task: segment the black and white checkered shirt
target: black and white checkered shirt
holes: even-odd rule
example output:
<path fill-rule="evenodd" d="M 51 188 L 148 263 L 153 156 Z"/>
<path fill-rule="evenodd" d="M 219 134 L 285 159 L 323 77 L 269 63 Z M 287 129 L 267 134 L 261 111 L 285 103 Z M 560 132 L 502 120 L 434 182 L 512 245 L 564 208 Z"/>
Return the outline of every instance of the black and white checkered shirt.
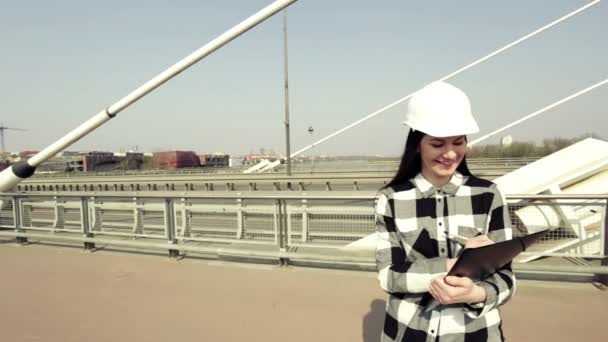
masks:
<path fill-rule="evenodd" d="M 453 235 L 472 237 L 484 233 L 496 242 L 511 239 L 512 233 L 508 210 L 503 197 L 494 183 L 472 176 L 464 176 L 456 172 L 447 185 L 437 189 L 420 174 L 409 182 L 384 189 L 380 192 L 376 208 L 376 222 L 378 237 L 376 256 L 379 282 L 382 288 L 390 294 L 381 341 L 469 342 L 474 341 L 502 341 L 501 317 L 497 308 L 509 300 L 515 290 L 515 281 L 510 264 L 477 284 L 486 290 L 486 299 L 485 303 L 440 305 L 428 292 L 431 280 L 447 272 L 446 258 L 458 258 L 463 248 L 461 244 L 446 238 L 446 231 Z"/>

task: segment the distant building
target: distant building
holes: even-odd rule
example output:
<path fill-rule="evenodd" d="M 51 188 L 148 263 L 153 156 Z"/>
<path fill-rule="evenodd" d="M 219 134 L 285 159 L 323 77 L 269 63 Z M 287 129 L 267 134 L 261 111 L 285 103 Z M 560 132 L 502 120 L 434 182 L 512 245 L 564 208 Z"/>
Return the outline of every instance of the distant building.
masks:
<path fill-rule="evenodd" d="M 78 171 L 82 172 L 84 169 L 83 163 L 84 165 L 83 157 L 78 154 L 74 155 L 66 155 L 53 157 L 47 160 L 37 167 L 37 172 L 69 172 Z"/>
<path fill-rule="evenodd" d="M 226 154 L 218 153 L 212 154 L 205 154 L 199 156 L 200 162 L 201 167 L 227 167 L 231 166 L 230 163 L 230 156 Z"/>
<path fill-rule="evenodd" d="M 143 154 L 139 153 L 128 153 L 121 155 L 116 155 L 112 152 L 91 152 L 83 156 L 82 155 L 83 165 L 83 171 L 88 172 L 98 171 L 135 170 L 142 170 L 144 162 Z"/>
<path fill-rule="evenodd" d="M 58 157 L 78 157 L 86 154 L 86 152 L 70 151 L 62 151 L 57 154 Z"/>
<path fill-rule="evenodd" d="M 142 170 L 144 165 L 144 154 L 139 152 L 127 152 L 126 155 L 121 163 L 123 164 L 123 169 L 128 170 Z"/>
<path fill-rule="evenodd" d="M 155 167 L 164 168 L 185 168 L 200 167 L 200 162 L 199 158 L 193 151 L 166 151 L 164 152 L 155 152 L 153 155 L 153 162 Z"/>

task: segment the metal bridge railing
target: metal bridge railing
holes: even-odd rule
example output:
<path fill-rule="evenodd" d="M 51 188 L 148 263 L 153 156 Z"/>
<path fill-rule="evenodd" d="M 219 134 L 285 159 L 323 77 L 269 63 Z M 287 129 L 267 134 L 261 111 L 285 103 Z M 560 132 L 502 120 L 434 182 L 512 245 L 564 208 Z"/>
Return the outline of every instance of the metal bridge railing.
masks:
<path fill-rule="evenodd" d="M 2 206 L 0 212 L 0 236 L 13 236 L 23 241 L 29 237 L 40 239 L 65 239 L 84 242 L 88 249 L 97 243 L 130 245 L 165 249 L 174 254 L 180 251 L 226 252 L 230 250 L 239 254 L 282 259 L 302 257 L 324 261 L 347 260 L 373 265 L 375 223 L 374 210 L 375 197 L 371 195 L 305 195 L 301 194 L 271 195 L 252 195 L 233 193 L 207 195 L 179 195 L 173 196 L 149 194 L 135 197 L 126 195 L 96 196 L 21 194 L 1 195 Z M 545 229 L 552 230 L 543 240 L 518 257 L 515 262 L 527 262 L 544 256 L 564 256 L 578 258 L 606 258 L 608 254 L 606 240 L 608 195 L 524 195 L 507 197 L 514 235 L 519 236 Z M 360 245 L 361 241 L 371 241 L 366 245 Z M 222 249 L 209 251 L 210 247 Z"/>

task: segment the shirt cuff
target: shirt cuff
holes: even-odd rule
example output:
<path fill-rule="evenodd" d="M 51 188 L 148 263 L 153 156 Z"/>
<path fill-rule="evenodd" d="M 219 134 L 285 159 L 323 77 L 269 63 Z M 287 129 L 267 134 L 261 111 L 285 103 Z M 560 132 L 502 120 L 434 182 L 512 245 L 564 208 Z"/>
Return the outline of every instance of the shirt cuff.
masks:
<path fill-rule="evenodd" d="M 489 311 L 494 308 L 498 296 L 498 292 L 495 286 L 487 281 L 482 281 L 476 284 L 481 287 L 485 290 L 486 294 L 486 298 L 484 302 L 469 304 L 464 304 L 464 310 L 467 315 L 472 318 L 478 318 L 484 315 Z"/>

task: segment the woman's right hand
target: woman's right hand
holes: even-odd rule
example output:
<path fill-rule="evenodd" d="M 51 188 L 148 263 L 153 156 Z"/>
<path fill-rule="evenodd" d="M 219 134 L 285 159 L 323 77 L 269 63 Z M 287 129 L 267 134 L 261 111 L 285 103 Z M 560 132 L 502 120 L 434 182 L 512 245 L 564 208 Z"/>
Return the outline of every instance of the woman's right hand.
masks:
<path fill-rule="evenodd" d="M 496 243 L 492 240 L 486 235 L 479 235 L 474 237 L 467 239 L 464 247 L 467 248 L 476 248 Z"/>
<path fill-rule="evenodd" d="M 447 272 L 449 272 L 454 265 L 458 259 L 456 258 L 450 258 L 446 259 L 447 268 Z"/>

